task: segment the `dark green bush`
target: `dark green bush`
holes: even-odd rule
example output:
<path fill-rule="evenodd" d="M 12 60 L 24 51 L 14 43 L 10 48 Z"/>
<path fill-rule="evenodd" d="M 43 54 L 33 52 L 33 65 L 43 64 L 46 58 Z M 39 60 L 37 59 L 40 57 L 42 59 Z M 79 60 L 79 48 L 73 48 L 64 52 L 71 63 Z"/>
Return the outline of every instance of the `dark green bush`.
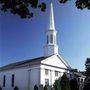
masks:
<path fill-rule="evenodd" d="M 79 90 L 79 86 L 77 81 L 74 77 L 74 79 L 70 80 L 70 84 L 71 90 Z"/>
<path fill-rule="evenodd" d="M 65 72 L 61 78 L 60 85 L 61 83 L 61 90 L 71 90 L 70 87 L 70 82 L 68 77 L 67 76 Z"/>
<path fill-rule="evenodd" d="M 60 81 L 61 80 L 56 80 L 53 86 L 54 86 L 54 90 L 61 90 Z"/>
<path fill-rule="evenodd" d="M 15 85 L 14 90 L 18 90 L 20 89 L 16 86 Z"/>
<path fill-rule="evenodd" d="M 2 90 L 2 87 L 0 85 L 0 90 Z"/>
<path fill-rule="evenodd" d="M 38 88 L 36 84 L 34 87 L 34 90 L 38 90 Z"/>
<path fill-rule="evenodd" d="M 44 87 L 44 90 L 48 90 L 48 88 L 46 84 Z"/>

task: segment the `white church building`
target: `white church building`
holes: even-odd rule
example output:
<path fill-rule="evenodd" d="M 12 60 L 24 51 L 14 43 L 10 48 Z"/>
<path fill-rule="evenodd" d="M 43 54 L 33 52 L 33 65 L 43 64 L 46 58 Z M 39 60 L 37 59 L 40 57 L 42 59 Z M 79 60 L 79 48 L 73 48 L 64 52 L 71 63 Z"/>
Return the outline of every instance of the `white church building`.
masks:
<path fill-rule="evenodd" d="M 44 47 L 44 55 L 41 57 L 33 58 L 35 59 L 26 60 L 14 63 L 1 67 L 0 68 L 0 87 L 2 87 L 2 90 L 14 90 L 14 87 L 17 86 L 18 86 L 19 90 L 34 90 L 34 86 L 37 85 L 38 87 L 38 88 L 43 85 L 43 86 L 46 85 L 53 86 L 54 83 L 56 79 L 57 79 L 62 76 L 64 72 L 65 72 L 69 73 L 70 67 L 60 55 L 59 56 L 58 50 L 58 46 L 56 40 L 57 42 L 56 38 L 56 34 L 57 34 L 54 23 L 54 20 L 53 5 L 51 1 L 50 8 L 50 14 L 49 27 L 47 31 L 46 32 L 46 43 Z"/>

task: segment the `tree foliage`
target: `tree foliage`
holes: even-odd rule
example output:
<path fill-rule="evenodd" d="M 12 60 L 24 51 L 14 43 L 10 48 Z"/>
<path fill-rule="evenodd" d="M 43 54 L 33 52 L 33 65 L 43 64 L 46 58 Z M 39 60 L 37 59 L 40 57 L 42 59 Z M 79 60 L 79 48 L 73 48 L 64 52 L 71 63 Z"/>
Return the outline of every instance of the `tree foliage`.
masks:
<path fill-rule="evenodd" d="M 70 80 L 70 84 L 71 90 L 79 90 L 79 86 L 77 81 L 74 77 L 74 79 Z"/>
<path fill-rule="evenodd" d="M 54 90 L 61 90 L 60 80 L 58 80 L 60 79 L 56 80 L 53 86 L 54 86 Z"/>
<path fill-rule="evenodd" d="M 80 9 L 84 9 L 85 8 L 90 9 L 90 0 L 76 0 L 76 7 Z"/>
<path fill-rule="evenodd" d="M 83 90 L 90 90 L 90 82 L 89 84 L 85 84 Z"/>
<path fill-rule="evenodd" d="M 34 90 L 38 90 L 38 88 L 36 84 L 34 87 Z"/>
<path fill-rule="evenodd" d="M 0 85 L 0 90 L 2 90 L 2 87 Z"/>
<path fill-rule="evenodd" d="M 66 74 L 65 72 L 61 78 L 60 85 L 61 83 L 61 90 L 71 90 L 70 87 L 70 82 Z"/>
<path fill-rule="evenodd" d="M 29 18 L 33 17 L 33 11 L 32 13 L 31 8 L 36 8 L 34 9 L 38 8 L 42 11 L 44 12 L 46 8 L 46 3 L 44 2 L 40 2 L 39 4 L 39 0 L 0 0 L 0 9 L 5 12 L 9 11 L 13 14 L 17 14 L 18 15 L 22 18 Z M 76 4 L 75 4 L 77 8 L 82 9 L 86 8 L 90 9 L 90 0 L 76 0 Z M 59 2 L 63 4 L 67 2 L 68 1 L 70 0 L 58 0 Z"/>
<path fill-rule="evenodd" d="M 84 89 L 82 90 L 90 90 L 90 58 L 87 58 L 85 65 L 86 67 L 86 76 L 84 84 Z"/>
<path fill-rule="evenodd" d="M 14 90 L 18 90 L 20 89 L 16 86 L 15 85 Z"/>
<path fill-rule="evenodd" d="M 86 76 L 88 77 L 89 76 L 90 78 L 90 58 L 87 58 L 85 65 L 86 69 Z"/>
<path fill-rule="evenodd" d="M 30 18 L 33 16 L 33 12 L 29 9 L 34 8 L 39 8 L 42 10 L 40 11 L 45 11 L 46 7 L 46 4 L 43 2 L 42 1 L 39 5 L 38 0 L 0 0 L 1 8 L 0 9 L 5 12 L 9 11 L 13 14 L 17 14 L 18 15 L 22 18 Z"/>
<path fill-rule="evenodd" d="M 46 84 L 44 87 L 44 90 L 48 90 L 48 88 Z"/>

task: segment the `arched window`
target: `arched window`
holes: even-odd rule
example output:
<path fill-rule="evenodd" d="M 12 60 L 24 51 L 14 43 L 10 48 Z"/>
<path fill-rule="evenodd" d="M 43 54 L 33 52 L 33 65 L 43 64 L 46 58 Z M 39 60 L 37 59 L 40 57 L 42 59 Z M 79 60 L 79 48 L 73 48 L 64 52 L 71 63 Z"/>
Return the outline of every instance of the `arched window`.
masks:
<path fill-rule="evenodd" d="M 47 45 L 49 42 L 49 36 L 47 34 Z"/>
<path fill-rule="evenodd" d="M 50 38 L 50 43 L 53 43 L 53 35 L 51 33 Z"/>

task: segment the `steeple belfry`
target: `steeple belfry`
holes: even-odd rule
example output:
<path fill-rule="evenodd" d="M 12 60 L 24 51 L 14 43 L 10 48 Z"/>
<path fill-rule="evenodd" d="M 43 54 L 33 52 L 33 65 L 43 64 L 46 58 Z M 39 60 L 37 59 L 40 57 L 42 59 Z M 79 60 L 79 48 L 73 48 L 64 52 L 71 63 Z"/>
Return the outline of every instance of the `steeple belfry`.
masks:
<path fill-rule="evenodd" d="M 53 7 L 53 3 L 51 1 L 50 6 L 50 12 L 49 16 L 50 14 L 49 21 L 49 26 L 47 31 L 46 32 L 46 45 L 44 47 L 44 55 L 45 57 L 50 56 L 56 54 L 58 54 L 58 48 L 56 40 L 56 33 L 54 21 L 54 16 Z"/>
<path fill-rule="evenodd" d="M 54 17 L 53 8 L 53 4 L 51 0 L 50 9 L 50 15 L 49 28 L 51 30 L 55 30 Z"/>

